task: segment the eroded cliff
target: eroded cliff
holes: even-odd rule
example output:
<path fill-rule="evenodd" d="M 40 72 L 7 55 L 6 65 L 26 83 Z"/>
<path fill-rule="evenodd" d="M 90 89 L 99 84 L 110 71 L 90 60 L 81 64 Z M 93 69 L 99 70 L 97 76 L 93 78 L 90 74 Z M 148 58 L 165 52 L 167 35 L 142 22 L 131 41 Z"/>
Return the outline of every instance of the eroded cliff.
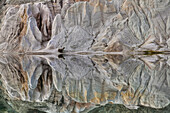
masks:
<path fill-rule="evenodd" d="M 1 23 L 0 40 L 0 49 L 1 55 L 0 62 L 0 74 L 4 89 L 9 97 L 8 100 L 18 100 L 34 102 L 35 106 L 49 106 L 42 109 L 38 108 L 43 111 L 50 112 L 87 112 L 94 108 L 99 104 L 104 105 L 108 103 L 121 104 L 125 105 L 127 108 L 134 109 L 140 106 L 146 106 L 154 108 L 163 108 L 169 105 L 169 87 L 170 89 L 169 72 L 170 61 L 168 56 L 170 45 L 170 16 L 169 12 L 170 8 L 170 0 L 81 0 L 42 0 L 36 1 L 24 0 L 3 0 L 0 5 L 0 14 Z"/>
<path fill-rule="evenodd" d="M 169 28 L 170 24 L 170 16 L 168 12 L 170 9 L 169 0 L 162 1 L 156 0 L 141 1 L 131 0 L 122 0 L 118 1 L 104 0 L 79 1 L 69 0 L 65 0 L 63 1 L 59 0 L 50 2 L 46 1 L 42 2 L 29 3 L 18 5 L 9 5 L 4 17 L 2 21 L 1 36 L 1 49 L 4 51 L 11 51 L 15 50 L 17 52 L 29 52 L 36 51 L 40 50 L 44 52 L 47 51 L 55 51 L 58 49 L 63 49 L 63 47 L 65 51 L 90 51 L 94 52 L 98 51 L 111 52 L 118 52 L 122 51 L 126 53 L 128 51 L 144 51 L 148 50 L 157 51 L 168 51 L 169 45 L 169 36 L 170 32 Z"/>

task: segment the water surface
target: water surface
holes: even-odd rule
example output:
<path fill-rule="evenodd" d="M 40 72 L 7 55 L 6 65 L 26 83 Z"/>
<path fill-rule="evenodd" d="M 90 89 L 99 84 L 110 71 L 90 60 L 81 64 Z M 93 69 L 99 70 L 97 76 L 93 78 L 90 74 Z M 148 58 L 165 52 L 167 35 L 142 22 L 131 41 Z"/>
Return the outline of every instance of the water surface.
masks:
<path fill-rule="evenodd" d="M 159 55 L 135 55 L 133 56 L 109 54 L 101 55 L 58 55 L 54 54 L 40 55 L 5 55 L 1 55 L 0 60 L 1 89 L 0 104 L 0 112 L 7 112 L 11 113 L 15 112 L 24 113 L 45 113 L 68 112 L 72 113 L 76 112 L 91 113 L 110 113 L 129 112 L 140 113 L 145 112 L 152 113 L 163 112 L 168 113 L 169 109 L 170 90 L 170 72 L 169 68 L 170 64 L 169 56 L 161 54 Z"/>

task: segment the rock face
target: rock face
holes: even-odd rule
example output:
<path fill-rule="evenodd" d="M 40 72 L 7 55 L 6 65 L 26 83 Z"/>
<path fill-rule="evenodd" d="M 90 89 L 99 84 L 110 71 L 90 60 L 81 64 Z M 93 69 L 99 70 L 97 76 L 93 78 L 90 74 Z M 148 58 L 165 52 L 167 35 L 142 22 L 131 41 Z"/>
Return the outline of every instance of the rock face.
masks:
<path fill-rule="evenodd" d="M 118 1 L 106 0 L 85 0 L 81 1 L 67 0 L 57 0 L 52 2 L 44 1 L 38 2 L 33 4 L 32 2 L 20 5 L 9 5 L 2 22 L 1 34 L 0 38 L 1 46 L 2 51 L 7 51 L 28 52 L 36 51 L 40 50 L 44 52 L 47 51 L 54 51 L 63 48 L 67 51 L 90 51 L 94 52 L 98 51 L 109 52 L 113 52 L 142 51 L 169 51 L 169 37 L 170 33 L 169 29 L 170 23 L 170 19 L 168 11 L 170 11 L 169 0 L 161 1 L 157 0 L 153 1 L 147 0 L 149 1 L 122 0 Z M 13 3 L 12 1 L 7 1 L 3 3 L 7 3 L 14 4 L 18 3 L 22 3 L 22 1 Z"/>
<path fill-rule="evenodd" d="M 81 0 L 41 0 L 37 1 L 23 0 L 5 0 L 0 3 L 1 9 L 0 20 L 3 15 L 1 23 L 0 38 L 0 51 L 2 54 L 0 60 L 0 73 L 6 93 L 11 98 L 8 100 L 19 100 L 33 102 L 38 105 L 48 107 L 40 110 L 48 112 L 87 112 L 100 104 L 104 105 L 110 103 L 122 104 L 129 108 L 134 109 L 140 106 L 146 106 L 154 108 L 164 108 L 169 104 L 170 96 L 170 83 L 169 78 L 170 74 L 170 63 L 169 56 L 163 53 L 169 53 L 170 43 L 170 17 L 169 13 L 170 7 L 170 0 Z M 162 53 L 157 55 L 153 55 L 157 53 Z"/>

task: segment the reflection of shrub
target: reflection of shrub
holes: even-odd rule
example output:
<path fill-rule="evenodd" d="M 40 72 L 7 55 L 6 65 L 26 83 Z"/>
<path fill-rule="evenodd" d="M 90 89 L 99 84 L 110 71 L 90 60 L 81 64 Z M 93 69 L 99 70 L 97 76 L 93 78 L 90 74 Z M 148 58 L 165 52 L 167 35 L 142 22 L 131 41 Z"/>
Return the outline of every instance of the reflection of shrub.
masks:
<path fill-rule="evenodd" d="M 157 109 L 146 107 L 144 107 L 142 106 L 137 109 L 129 109 L 123 105 L 115 104 L 107 104 L 107 105 L 96 108 L 89 112 L 90 113 L 133 113 L 131 112 L 136 113 L 146 113 L 144 112 L 149 113 L 169 113 L 170 111 L 170 105 L 162 109 Z"/>
<path fill-rule="evenodd" d="M 3 98 L 0 93 L 0 113 L 18 113 L 16 112 L 9 106 L 5 100 L 4 98 L 3 100 Z M 1 94 L 1 90 L 0 92 Z"/>

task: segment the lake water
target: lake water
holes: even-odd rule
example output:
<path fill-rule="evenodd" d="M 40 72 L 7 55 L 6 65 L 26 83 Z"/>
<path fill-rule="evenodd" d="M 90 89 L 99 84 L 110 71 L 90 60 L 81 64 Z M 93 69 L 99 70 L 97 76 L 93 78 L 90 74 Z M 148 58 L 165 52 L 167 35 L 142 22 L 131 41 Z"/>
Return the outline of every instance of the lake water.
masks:
<path fill-rule="evenodd" d="M 61 54 L 29 55 L 9 55 L 5 54 L 0 56 L 0 113 L 66 113 L 130 113 L 170 113 L 170 108 L 169 104 L 170 96 L 170 61 L 169 56 L 165 54 L 151 55 L 135 55 L 131 56 L 118 54 L 118 55 L 113 54 L 97 55 L 65 55 Z"/>

